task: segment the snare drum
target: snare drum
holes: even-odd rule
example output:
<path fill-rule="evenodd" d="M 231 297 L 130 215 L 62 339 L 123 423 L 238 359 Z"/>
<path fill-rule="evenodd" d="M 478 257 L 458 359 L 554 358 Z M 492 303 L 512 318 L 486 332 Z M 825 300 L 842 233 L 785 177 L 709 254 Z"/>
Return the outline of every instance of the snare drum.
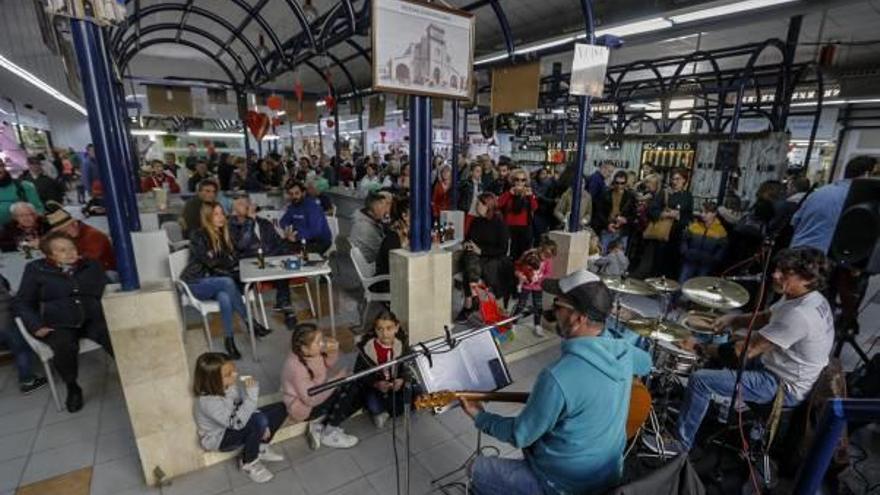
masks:
<path fill-rule="evenodd" d="M 679 347 L 674 343 L 661 340 L 655 341 L 655 368 L 660 370 L 679 375 L 689 375 L 694 369 L 699 361 L 697 355 Z"/>
<path fill-rule="evenodd" d="M 728 342 L 728 337 L 726 332 L 716 333 L 712 326 L 718 315 L 709 312 L 699 311 L 689 311 L 680 318 L 679 323 L 691 330 L 694 338 L 699 342 L 703 344 L 722 344 Z"/>

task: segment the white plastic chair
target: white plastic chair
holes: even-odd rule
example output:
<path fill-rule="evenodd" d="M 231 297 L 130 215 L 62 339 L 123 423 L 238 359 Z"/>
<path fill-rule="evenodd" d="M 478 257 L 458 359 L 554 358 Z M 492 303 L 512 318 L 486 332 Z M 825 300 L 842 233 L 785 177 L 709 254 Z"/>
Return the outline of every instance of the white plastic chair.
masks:
<path fill-rule="evenodd" d="M 146 282 L 164 280 L 170 277 L 169 265 L 168 260 L 170 253 L 169 241 L 165 230 L 155 230 L 148 232 L 132 232 L 131 234 L 138 275 L 141 282 Z"/>
<path fill-rule="evenodd" d="M 364 307 L 361 317 L 361 324 L 364 325 L 368 310 L 371 303 L 390 303 L 391 299 L 390 289 L 388 293 L 379 292 L 374 292 L 370 287 L 377 282 L 386 281 L 390 281 L 390 274 L 379 275 L 375 276 L 375 266 L 367 261 L 359 248 L 352 246 L 350 252 L 350 256 L 364 292 Z"/>
<path fill-rule="evenodd" d="M 189 245 L 189 241 L 184 238 L 181 225 L 176 221 L 167 221 L 161 224 L 161 229 L 165 231 L 168 239 L 168 244 L 172 252 L 186 247 Z"/>
<path fill-rule="evenodd" d="M 213 349 L 209 323 L 207 319 L 208 314 L 220 312 L 219 302 L 211 300 L 201 300 L 196 298 L 192 293 L 187 283 L 180 279 L 180 275 L 188 262 L 190 253 L 188 248 L 171 253 L 168 258 L 171 278 L 177 287 L 181 303 L 184 307 L 188 306 L 197 310 L 202 316 L 204 331 L 206 340 L 209 350 Z M 265 310 L 265 307 L 261 305 L 262 316 L 264 325 L 268 328 L 269 324 Z M 249 299 L 246 303 L 251 304 L 257 300 L 251 292 Z M 255 307 L 252 315 L 256 314 Z M 256 350 L 253 349 L 255 355 Z"/>
<path fill-rule="evenodd" d="M 48 362 L 54 358 L 54 353 L 49 346 L 32 335 L 25 327 L 23 322 L 20 317 L 16 317 L 15 322 L 21 335 L 33 351 L 41 360 L 54 402 L 58 411 L 63 411 L 61 402 L 55 385 L 52 371 Z M 89 352 L 101 349 L 101 345 L 89 339 L 83 338 L 79 340 L 79 354 L 83 354 Z"/>
<path fill-rule="evenodd" d="M 143 232 L 156 231 L 160 229 L 158 214 L 156 213 L 139 213 L 139 215 L 141 226 L 141 231 Z"/>

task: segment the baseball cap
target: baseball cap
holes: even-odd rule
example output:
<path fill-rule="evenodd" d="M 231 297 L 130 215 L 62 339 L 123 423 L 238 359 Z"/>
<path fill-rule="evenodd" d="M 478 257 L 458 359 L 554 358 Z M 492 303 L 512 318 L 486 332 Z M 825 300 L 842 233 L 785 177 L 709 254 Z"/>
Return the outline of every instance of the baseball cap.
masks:
<path fill-rule="evenodd" d="M 586 315 L 593 321 L 603 321 L 610 313 L 612 302 L 611 292 L 597 275 L 586 270 L 580 270 L 559 279 L 547 279 L 542 284 L 542 289 L 546 292 L 561 298 L 576 311 Z M 556 321 L 552 310 L 544 312 L 544 317 L 549 321 Z"/>

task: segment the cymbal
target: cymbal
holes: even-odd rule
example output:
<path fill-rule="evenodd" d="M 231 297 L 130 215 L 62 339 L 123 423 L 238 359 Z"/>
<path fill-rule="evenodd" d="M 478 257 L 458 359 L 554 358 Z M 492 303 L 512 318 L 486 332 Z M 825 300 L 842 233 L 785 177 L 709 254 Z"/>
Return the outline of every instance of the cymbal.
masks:
<path fill-rule="evenodd" d="M 663 277 L 655 277 L 651 278 L 645 279 L 645 282 L 655 290 L 658 292 L 666 292 L 670 293 L 679 291 L 681 286 L 677 281 Z"/>
<path fill-rule="evenodd" d="M 690 279 L 683 284 L 683 292 L 690 300 L 697 304 L 711 308 L 722 310 L 728 310 L 741 307 L 749 302 L 749 293 L 740 284 L 717 277 L 696 277 Z"/>
<path fill-rule="evenodd" d="M 625 294 L 651 296 L 656 294 L 656 291 L 648 284 L 641 280 L 633 278 L 616 276 L 603 276 L 601 278 L 609 290 Z"/>
<path fill-rule="evenodd" d="M 692 333 L 688 328 L 675 322 L 656 319 L 632 319 L 625 324 L 636 333 L 644 337 L 656 340 L 673 341 L 682 340 L 691 337 Z"/>

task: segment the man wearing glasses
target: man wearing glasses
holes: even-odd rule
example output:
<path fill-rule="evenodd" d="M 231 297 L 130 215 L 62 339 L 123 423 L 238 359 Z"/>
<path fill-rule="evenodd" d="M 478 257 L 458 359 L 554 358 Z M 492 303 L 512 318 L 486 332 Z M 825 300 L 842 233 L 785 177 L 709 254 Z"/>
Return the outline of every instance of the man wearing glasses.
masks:
<path fill-rule="evenodd" d="M 614 174 L 611 188 L 603 193 L 597 200 L 593 217 L 593 228 L 599 235 L 603 253 L 607 252 L 608 245 L 614 240 L 619 240 L 626 251 L 628 238 L 636 224 L 637 216 L 637 198 L 633 192 L 627 188 L 627 174 L 623 171 L 619 171 Z"/>
<path fill-rule="evenodd" d="M 523 495 L 569 493 L 600 493 L 621 480 L 627 421 L 633 376 L 650 373 L 651 356 L 627 342 L 602 335 L 605 320 L 611 309 L 611 293 L 596 275 L 583 270 L 559 279 L 545 280 L 542 289 L 555 296 L 553 309 L 543 314 L 548 321 L 555 322 L 557 334 L 563 339 L 561 357 L 540 373 L 524 408 L 517 417 L 504 417 L 485 411 L 481 402 L 462 400 L 462 406 L 482 432 L 523 449 L 523 460 L 478 456 L 471 467 L 471 490 L 477 494 Z"/>

